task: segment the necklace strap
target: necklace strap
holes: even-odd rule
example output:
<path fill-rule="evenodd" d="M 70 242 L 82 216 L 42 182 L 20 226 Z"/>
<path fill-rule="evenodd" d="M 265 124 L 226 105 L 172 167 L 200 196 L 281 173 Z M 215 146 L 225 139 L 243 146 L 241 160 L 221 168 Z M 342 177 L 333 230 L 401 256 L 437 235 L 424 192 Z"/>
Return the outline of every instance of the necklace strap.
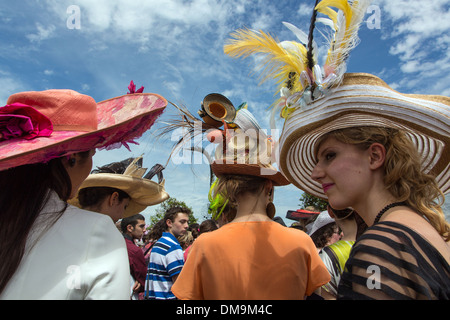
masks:
<path fill-rule="evenodd" d="M 374 221 L 374 224 L 378 223 L 383 214 L 388 210 L 394 207 L 399 206 L 404 206 L 407 204 L 404 202 L 396 202 L 392 203 L 383 208 L 377 215 Z"/>

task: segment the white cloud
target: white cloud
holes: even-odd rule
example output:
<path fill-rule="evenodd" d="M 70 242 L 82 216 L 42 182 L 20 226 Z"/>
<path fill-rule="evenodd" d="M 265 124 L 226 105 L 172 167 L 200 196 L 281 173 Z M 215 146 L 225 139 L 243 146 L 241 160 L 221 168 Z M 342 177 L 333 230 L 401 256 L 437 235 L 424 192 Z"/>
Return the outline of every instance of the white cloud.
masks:
<path fill-rule="evenodd" d="M 28 34 L 26 37 L 33 43 L 39 43 L 44 40 L 46 40 L 52 37 L 55 33 L 56 27 L 53 25 L 46 27 L 39 23 L 36 23 L 37 33 L 35 34 Z"/>
<path fill-rule="evenodd" d="M 178 23 L 191 26 L 203 26 L 212 21 L 219 21 L 223 19 L 227 16 L 227 10 L 223 10 L 229 4 L 215 1 L 203 0 L 186 1 L 170 0 L 137 0 L 133 1 L 123 0 L 78 0 L 77 4 L 80 8 L 82 24 L 82 28 L 90 31 L 99 32 L 110 30 L 119 33 L 126 33 L 121 36 L 125 36 L 133 37 L 133 33 L 151 32 L 156 33 L 165 29 L 166 26 L 172 23 Z M 54 12 L 58 14 L 62 19 L 67 19 L 67 15 L 65 10 L 73 1 L 69 0 L 63 1 L 47 0 Z"/>
<path fill-rule="evenodd" d="M 413 0 L 400 0 L 396 1 L 380 0 L 383 12 L 383 19 L 389 19 L 389 24 L 383 23 L 386 41 L 394 41 L 389 53 L 398 57 L 400 61 L 399 69 L 405 74 L 405 79 L 396 83 L 404 88 L 420 93 L 439 94 L 448 94 L 447 84 L 450 80 L 450 58 L 448 51 L 450 44 L 450 37 L 448 33 L 450 29 L 450 10 L 447 0 L 436 0 L 431 3 Z"/>
<path fill-rule="evenodd" d="M 182 90 L 182 84 L 181 82 L 171 81 L 164 81 L 163 83 L 166 88 L 175 96 L 177 96 L 179 97 Z"/>
<path fill-rule="evenodd" d="M 298 10 L 297 11 L 298 15 L 305 17 L 309 17 L 312 15 L 313 9 L 313 5 L 309 3 L 301 3 Z"/>
<path fill-rule="evenodd" d="M 6 104 L 7 100 L 11 94 L 18 92 L 24 91 L 24 85 L 18 80 L 11 76 L 8 72 L 4 72 L 0 70 L 0 106 L 4 106 Z"/>
<path fill-rule="evenodd" d="M 81 87 L 82 91 L 85 92 L 89 91 L 90 89 L 90 88 L 89 84 L 82 84 Z"/>

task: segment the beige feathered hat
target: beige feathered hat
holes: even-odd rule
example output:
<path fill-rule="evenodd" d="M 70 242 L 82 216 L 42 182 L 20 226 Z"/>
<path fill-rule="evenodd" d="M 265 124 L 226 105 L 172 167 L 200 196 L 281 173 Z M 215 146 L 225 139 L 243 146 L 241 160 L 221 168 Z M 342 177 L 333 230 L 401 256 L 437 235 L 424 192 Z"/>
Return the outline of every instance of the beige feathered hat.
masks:
<path fill-rule="evenodd" d="M 130 197 L 130 202 L 126 209 L 124 217 L 129 217 L 143 211 L 146 207 L 158 204 L 169 198 L 169 194 L 164 190 L 164 180 L 162 174 L 163 167 L 160 165 L 156 165 L 145 175 L 147 169 L 142 167 L 142 156 L 135 159 L 127 159 L 123 161 L 110 164 L 93 171 L 81 185 L 76 196 L 68 202 L 81 208 L 78 197 L 79 191 L 86 188 L 97 187 L 109 187 L 118 189 L 127 193 Z M 151 180 L 156 173 L 160 181 L 156 182 Z M 129 164 L 124 171 L 124 164 Z"/>

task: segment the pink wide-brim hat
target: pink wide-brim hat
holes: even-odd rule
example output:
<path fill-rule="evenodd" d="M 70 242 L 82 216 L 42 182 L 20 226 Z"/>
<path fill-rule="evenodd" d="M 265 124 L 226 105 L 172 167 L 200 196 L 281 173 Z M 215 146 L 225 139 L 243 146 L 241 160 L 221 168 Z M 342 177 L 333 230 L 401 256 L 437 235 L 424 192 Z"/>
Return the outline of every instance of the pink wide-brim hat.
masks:
<path fill-rule="evenodd" d="M 48 136 L 40 136 L 33 139 L 16 138 L 0 141 L 0 171 L 24 165 L 38 163 L 45 163 L 52 159 L 61 157 L 71 154 L 101 148 L 113 149 L 129 143 L 138 138 L 153 125 L 155 121 L 162 113 L 167 105 L 166 99 L 159 95 L 151 93 L 128 94 L 97 103 L 92 97 L 70 90 L 52 90 L 23 92 L 11 95 L 6 105 L 21 104 L 32 107 L 50 119 L 53 126 L 53 132 Z"/>

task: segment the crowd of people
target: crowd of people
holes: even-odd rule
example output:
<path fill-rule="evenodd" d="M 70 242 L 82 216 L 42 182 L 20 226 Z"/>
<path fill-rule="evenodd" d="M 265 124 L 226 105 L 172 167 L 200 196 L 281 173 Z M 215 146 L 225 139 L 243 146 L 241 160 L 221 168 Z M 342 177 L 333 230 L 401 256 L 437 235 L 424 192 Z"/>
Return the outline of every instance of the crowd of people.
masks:
<path fill-rule="evenodd" d="M 178 299 L 173 293 L 172 288 L 189 256 L 193 244 L 200 235 L 217 230 L 227 222 L 220 224 L 217 220 L 207 219 L 202 222 L 188 225 L 190 210 L 184 207 L 174 206 L 167 210 L 163 218 L 154 224 L 150 229 L 145 232 L 145 218 L 140 213 L 116 222 L 126 240 L 130 265 L 132 300 L 161 299 Z M 358 225 L 355 219 L 356 213 L 352 210 L 339 211 L 328 207 L 327 211 L 322 212 L 306 222 L 305 227 L 309 227 L 309 232 L 303 231 L 294 231 L 309 235 L 320 257 L 331 276 L 330 281 L 315 290 L 321 294 L 314 293 L 303 298 L 310 298 L 336 299 L 337 293 L 337 286 L 345 264 L 352 246 L 355 242 L 358 231 Z M 277 227 L 288 234 L 292 231 L 286 229 L 297 229 L 295 222 L 288 228 L 281 219 L 274 219 L 270 224 L 281 224 L 281 228 Z M 237 288 L 233 288 L 228 298 L 222 291 L 219 296 L 206 298 L 212 299 L 237 298 Z M 298 242 L 296 246 L 301 247 L 304 243 Z M 194 297 L 194 299 L 206 299 L 204 297 Z M 265 272 L 271 271 L 265 268 L 261 268 Z M 277 263 L 281 262 L 276 258 Z"/>
<path fill-rule="evenodd" d="M 360 0 L 349 3 L 343 1 L 338 15 L 328 1 L 320 1 L 314 10 L 329 16 L 328 26 L 336 30 L 324 66 L 319 66 L 312 36 L 315 27 L 313 15 L 308 43 L 279 42 L 262 31 L 238 30 L 223 48 L 226 54 L 236 57 L 264 54 L 265 59 L 257 59 L 266 79 L 275 79 L 281 96 L 274 104 L 272 116 L 279 114 L 284 123 L 279 139 L 266 135 L 246 107 L 235 109 L 225 97 L 215 94 L 205 101 L 199 113 L 210 143 L 218 143 L 210 168 L 217 180 L 212 184 L 209 196 L 214 223 L 205 221 L 189 230 L 189 211 L 183 207 L 171 207 L 149 233 L 149 241 L 141 248 L 135 244 L 145 233 L 145 220 L 140 212 L 167 199 L 161 165 L 154 166 L 147 174 L 140 158 L 132 158 L 91 171 L 95 150 L 127 146 L 152 127 L 167 106 L 167 100 L 156 94 L 144 93 L 130 85 L 128 94 L 97 103 L 93 98 L 71 90 L 54 90 L 22 92 L 11 95 L 0 114 L 0 299 L 79 299 L 287 300 L 316 299 L 450 299 L 450 224 L 446 221 L 441 207 L 450 188 L 450 98 L 445 96 L 403 94 L 394 90 L 378 77 L 363 73 L 346 73 L 345 62 L 357 41 L 357 30 L 370 1 Z M 291 183 L 300 190 L 327 201 L 328 207 L 308 223 L 287 227 L 276 222 L 274 200 L 276 191 Z M 177 124 L 193 130 L 192 115 L 184 113 Z M 303 34 L 293 26 L 289 26 L 301 39 Z M 238 140 L 249 128 L 253 133 Z M 114 226 L 120 220 L 120 233 Z M 156 175 L 159 182 L 150 180 Z"/>

